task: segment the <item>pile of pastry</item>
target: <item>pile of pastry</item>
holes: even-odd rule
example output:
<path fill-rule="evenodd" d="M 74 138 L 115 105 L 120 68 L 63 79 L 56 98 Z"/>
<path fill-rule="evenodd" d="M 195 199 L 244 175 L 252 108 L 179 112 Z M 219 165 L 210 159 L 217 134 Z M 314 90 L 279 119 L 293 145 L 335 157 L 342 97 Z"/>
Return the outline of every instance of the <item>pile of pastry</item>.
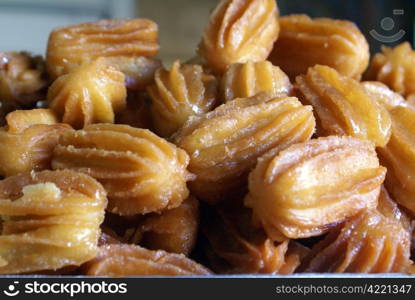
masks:
<path fill-rule="evenodd" d="M 348 21 L 297 15 L 280 16 L 275 0 L 222 0 L 212 12 L 195 57 L 167 68 L 156 56 L 159 49 L 157 24 L 148 19 L 106 20 L 58 28 L 50 33 L 45 59 L 22 52 L 0 52 L 0 161 L 0 274 L 75 274 L 101 276 L 247 274 L 289 274 L 303 272 L 414 273 L 415 175 L 415 52 L 407 42 L 370 57 L 368 44 L 358 27 Z"/>

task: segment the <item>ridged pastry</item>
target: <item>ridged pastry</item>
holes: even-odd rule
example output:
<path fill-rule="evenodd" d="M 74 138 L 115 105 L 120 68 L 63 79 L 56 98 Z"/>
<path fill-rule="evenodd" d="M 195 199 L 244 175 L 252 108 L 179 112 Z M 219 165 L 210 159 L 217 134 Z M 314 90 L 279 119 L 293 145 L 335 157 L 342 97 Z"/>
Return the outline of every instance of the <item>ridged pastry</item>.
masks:
<path fill-rule="evenodd" d="M 415 159 L 415 110 L 406 106 L 398 106 L 390 112 L 392 120 L 392 134 L 389 142 L 384 148 L 377 149 L 382 163 L 388 170 L 385 183 L 386 187 L 396 201 L 401 205 L 407 208 L 413 213 L 415 213 L 415 184 L 414 180 L 415 174 L 415 167 L 414 163 Z"/>
<path fill-rule="evenodd" d="M 155 75 L 155 83 L 148 88 L 148 92 L 152 99 L 152 109 L 153 125 L 155 130 L 160 136 L 169 137 L 181 127 L 191 116 L 200 115 L 208 112 L 214 108 L 217 103 L 217 82 L 215 77 L 204 72 L 201 66 L 197 65 L 182 65 L 177 60 L 173 65 L 170 72 L 162 68 L 158 70 Z"/>
<path fill-rule="evenodd" d="M 271 151 L 258 160 L 257 167 L 249 174 L 249 193 L 245 199 L 245 205 L 253 209 L 254 215 L 262 225 L 270 238 L 277 241 L 281 241 L 290 238 L 294 239 L 311 237 L 323 234 L 331 227 L 355 215 L 365 209 L 376 208 L 381 186 L 385 177 L 386 169 L 380 166 L 373 144 L 367 141 L 349 137 L 330 136 L 325 138 L 314 139 L 307 142 L 296 144 L 282 151 Z"/>
<path fill-rule="evenodd" d="M 70 126 L 61 123 L 57 123 L 57 119 L 54 113 L 47 109 L 36 109 L 32 110 L 18 110 L 10 113 L 6 116 L 7 126 L 0 128 L 0 176 L 9 176 L 33 170 L 39 171 L 50 168 L 53 150 L 57 144 L 60 135 L 65 131 L 70 130 Z"/>
<path fill-rule="evenodd" d="M 406 97 L 415 92 L 415 72 L 414 68 L 415 60 L 415 52 L 412 48 L 409 42 L 405 42 L 393 48 L 382 47 L 382 53 L 377 54 L 373 57 L 366 75 L 366 80 L 374 80 L 382 82 L 389 86 L 393 90 Z"/>
<path fill-rule="evenodd" d="M 229 66 L 222 78 L 220 88 L 220 96 L 222 101 L 225 102 L 238 98 L 244 98 L 253 96 L 261 92 L 269 92 L 275 94 L 273 95 L 287 96 L 292 94 L 292 86 L 288 77 L 279 67 L 273 65 L 268 61 L 254 62 L 250 61 L 245 63 L 236 63 Z"/>
<path fill-rule="evenodd" d="M 199 54 L 206 60 L 209 67 L 213 69 L 216 73 L 221 73 L 225 72 L 228 65 L 239 62 L 242 63 L 249 61 L 262 61 L 267 58 L 279 33 L 278 14 L 278 9 L 275 0 L 222 0 L 217 6 L 211 14 L 209 23 L 206 28 L 199 49 Z"/>
<path fill-rule="evenodd" d="M 47 97 L 50 108 L 55 111 L 65 124 L 67 123 L 78 129 L 93 123 L 114 123 L 115 113 L 123 110 L 126 105 L 126 90 L 123 73 L 108 64 L 104 58 L 100 58 L 89 64 L 82 65 L 69 74 L 63 75 L 54 82 L 49 89 Z"/>
<path fill-rule="evenodd" d="M 92 178 L 83 174 L 67 170 L 63 171 L 45 171 L 38 173 L 33 172 L 7 178 L 0 182 L 0 214 L 3 220 L 0 238 L 0 274 L 13 274 L 26 273 L 44 270 L 55 270 L 67 266 L 78 266 L 96 256 L 98 252 L 97 242 L 100 235 L 100 225 L 104 218 L 104 213 L 107 202 L 106 193 L 102 186 Z"/>
<path fill-rule="evenodd" d="M 189 193 L 186 186 L 186 182 L 194 177 L 186 169 L 189 162 L 189 158 L 185 151 L 166 141 L 147 130 L 135 128 L 125 125 L 103 124 L 94 124 L 86 127 L 82 130 L 67 132 L 61 136 L 58 144 L 55 148 L 52 163 L 53 169 L 71 169 L 85 173 L 93 177 L 103 184 L 107 191 L 109 199 L 108 210 L 119 215 L 127 215 L 144 214 L 152 212 L 160 212 L 165 209 L 170 209 L 178 206 L 188 197 Z"/>
<path fill-rule="evenodd" d="M 304 103 L 312 105 L 317 117 L 317 122 L 318 126 L 317 131 L 320 136 L 335 135 L 346 135 L 373 141 L 375 145 L 381 147 L 385 146 L 390 137 L 391 131 L 391 121 L 388 112 L 384 106 L 369 94 L 365 90 L 358 81 L 341 75 L 335 70 L 329 67 L 317 65 L 309 69 L 306 75 L 301 75 L 296 78 L 297 85 L 296 86 L 299 93 L 299 97 Z"/>
<path fill-rule="evenodd" d="M 367 211 L 353 218 L 334 230 L 322 241 L 315 246 L 304 260 L 303 264 L 300 268 L 301 272 L 364 273 L 392 273 L 390 272 L 403 273 L 407 272 L 413 267 L 413 263 L 410 259 L 410 242 L 409 233 L 403 229 L 399 222 L 385 217 L 381 213 L 374 211 Z"/>
<path fill-rule="evenodd" d="M 158 40 L 158 25 L 149 19 L 115 19 L 113 20 L 102 20 L 95 22 L 74 25 L 58 28 L 52 31 L 49 37 L 47 48 L 46 59 L 48 73 L 54 78 L 70 72 L 83 64 L 89 63 L 100 57 L 109 57 L 115 62 L 117 57 L 121 59 L 120 64 L 123 64 L 124 57 L 138 57 L 143 56 L 150 57 L 156 55 L 159 49 Z"/>
<path fill-rule="evenodd" d="M 141 275 L 148 276 L 178 276 L 201 275 L 211 275 L 212 273 L 203 266 L 195 262 L 181 254 L 172 254 L 161 250 L 157 251 L 148 250 L 139 246 L 125 244 L 121 245 L 114 244 L 101 247 L 100 252 L 96 258 L 89 262 L 86 266 L 86 275 L 93 276 L 107 276 L 114 277 L 137 276 Z"/>
<path fill-rule="evenodd" d="M 288 97 L 276 98 L 272 95 L 263 93 L 250 98 L 236 99 L 218 107 L 213 111 L 202 116 L 193 118 L 186 123 L 177 133 L 174 138 L 175 143 L 189 154 L 190 158 L 189 171 L 197 175 L 196 180 L 188 184 L 195 196 L 199 199 L 214 203 L 243 187 L 249 172 L 255 165 L 258 158 L 267 151 L 279 145 L 287 145 L 308 140 L 314 132 L 315 122 L 310 106 L 303 106 L 295 97 Z"/>
<path fill-rule="evenodd" d="M 366 81 L 361 83 L 361 85 L 364 89 L 366 94 L 378 102 L 385 106 L 388 111 L 390 111 L 398 106 L 407 104 L 404 98 L 399 94 L 393 91 L 383 83 L 375 81 Z"/>
<path fill-rule="evenodd" d="M 343 75 L 358 79 L 368 66 L 369 60 L 369 46 L 364 36 L 353 22 L 324 18 L 317 18 L 313 19 L 305 15 L 288 15 L 280 18 L 280 34 L 268 59 L 274 64 L 278 66 L 292 79 L 301 74 L 305 74 L 308 68 L 317 64 L 330 66 Z"/>

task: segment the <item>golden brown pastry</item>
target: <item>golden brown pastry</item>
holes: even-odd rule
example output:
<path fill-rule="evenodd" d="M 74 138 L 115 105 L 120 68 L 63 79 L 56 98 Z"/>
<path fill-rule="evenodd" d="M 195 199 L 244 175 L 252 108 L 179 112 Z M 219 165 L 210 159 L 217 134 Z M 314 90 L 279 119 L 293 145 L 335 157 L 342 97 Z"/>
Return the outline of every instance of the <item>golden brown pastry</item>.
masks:
<path fill-rule="evenodd" d="M 204 72 L 201 66 L 197 65 L 180 65 L 180 61 L 176 61 L 169 72 L 162 68 L 158 70 L 155 75 L 155 83 L 148 88 L 148 92 L 152 99 L 152 109 L 153 125 L 155 130 L 160 136 L 169 137 L 179 129 L 191 116 L 195 116 L 203 114 L 212 110 L 216 104 L 217 84 L 215 77 Z"/>
<path fill-rule="evenodd" d="M 366 94 L 373 99 L 385 106 L 388 111 L 393 109 L 398 106 L 407 104 L 404 98 L 399 94 L 393 91 L 383 83 L 375 81 L 366 81 L 361 83 L 362 88 L 363 87 Z"/>
<path fill-rule="evenodd" d="M 203 266 L 195 262 L 181 254 L 172 254 L 161 250 L 157 251 L 153 251 L 134 245 L 121 244 L 121 245 L 114 244 L 101 247 L 98 256 L 86 265 L 86 275 L 95 276 L 108 276 L 113 277 L 136 276 L 142 275 L 147 276 L 178 276 L 201 275 L 211 275 L 212 273 Z"/>
<path fill-rule="evenodd" d="M 385 146 L 390 137 L 391 131 L 391 121 L 388 113 L 385 107 L 370 95 L 366 93 L 365 89 L 355 80 L 339 74 L 336 70 L 326 66 L 318 65 L 309 69 L 306 75 L 297 76 L 296 81 L 300 99 L 307 104 L 311 104 L 317 116 L 317 122 L 318 126 L 317 131 L 320 136 L 337 135 L 347 135 L 370 140 L 380 147 Z"/>
<path fill-rule="evenodd" d="M 92 178 L 86 175 L 67 170 L 62 171 L 45 171 L 38 173 L 33 172 L 11 177 L 0 181 L 0 215 L 3 220 L 0 238 L 0 274 L 11 274 L 26 273 L 43 270 L 55 270 L 67 266 L 78 266 L 96 256 L 98 252 L 97 242 L 100 235 L 100 225 L 104 218 L 104 213 L 107 202 L 106 193 L 102 186 Z"/>
<path fill-rule="evenodd" d="M 51 110 L 45 109 L 35 109 L 33 110 L 18 110 L 8 114 L 6 118 L 7 126 L 0 129 L 0 176 L 9 176 L 33 170 L 39 171 L 50 168 L 53 150 L 57 143 L 60 135 L 65 131 L 70 130 L 70 126 L 61 123 L 57 123 L 57 119 L 55 115 Z"/>
<path fill-rule="evenodd" d="M 263 61 L 267 58 L 279 33 L 278 14 L 278 9 L 274 0 L 222 0 L 217 6 L 211 14 L 209 23 L 206 28 L 199 49 L 199 55 L 206 59 L 208 66 L 213 69 L 216 73 L 224 73 L 228 65 L 239 62 L 242 63 L 250 61 Z"/>
<path fill-rule="evenodd" d="M 156 250 L 164 250 L 171 253 L 181 253 L 188 256 L 195 246 L 197 237 L 199 220 L 199 203 L 197 199 L 191 196 L 176 208 L 164 211 L 160 214 L 151 214 L 145 217 L 138 229 L 141 233 L 141 238 L 140 245 L 142 245 L 146 248 Z"/>
<path fill-rule="evenodd" d="M 236 203 L 227 203 L 216 209 L 209 209 L 204 219 L 204 223 L 202 228 L 209 242 L 208 247 L 208 257 L 214 270 L 220 273 L 235 274 L 251 274 L 255 273 L 272 274 L 292 274 L 299 265 L 301 260 L 307 252 L 306 248 L 300 246 L 294 242 L 288 240 L 281 243 L 274 242 L 266 236 L 265 232 L 260 228 L 256 228 L 252 222 L 252 213 L 250 209 L 245 208 L 240 204 Z"/>
<path fill-rule="evenodd" d="M 199 199 L 214 203 L 243 187 L 249 172 L 255 165 L 258 158 L 270 149 L 282 144 L 287 145 L 308 140 L 314 132 L 315 122 L 310 106 L 303 106 L 295 97 L 288 97 L 276 98 L 272 95 L 263 93 L 250 98 L 236 99 L 218 107 L 213 111 L 202 116 L 189 120 L 174 137 L 175 143 L 189 154 L 190 158 L 189 171 L 197 175 L 197 179 L 189 184 L 190 189 Z"/>
<path fill-rule="evenodd" d="M 125 82 L 126 86 L 129 90 L 138 91 L 144 91 L 146 88 L 148 86 L 154 82 L 154 77 L 156 70 L 162 67 L 162 64 L 160 60 L 154 58 L 142 56 L 130 57 L 124 56 L 126 57 L 107 57 L 106 60 L 110 65 L 115 67 L 121 71 L 125 76 Z"/>
<path fill-rule="evenodd" d="M 390 112 L 392 120 L 392 134 L 389 143 L 383 148 L 378 149 L 382 164 L 388 169 L 385 183 L 386 187 L 396 201 L 401 205 L 407 208 L 413 213 L 415 213 L 415 182 L 413 179 L 415 175 L 415 167 L 414 163 L 415 159 L 415 110 L 406 106 L 398 106 Z"/>
<path fill-rule="evenodd" d="M 411 219 L 398 205 L 390 196 L 388 192 L 384 186 L 382 186 L 378 201 L 377 211 L 378 211 L 385 217 L 398 222 L 402 225 L 402 227 L 410 233 L 412 232 L 413 225 L 411 223 Z"/>
<path fill-rule="evenodd" d="M 372 60 L 368 71 L 365 77 L 369 80 L 374 80 L 383 82 L 393 90 L 399 93 L 405 97 L 415 92 L 415 71 L 414 67 L 415 61 L 415 52 L 412 48 L 409 42 L 405 42 L 393 48 L 382 47 L 382 52 L 375 55 Z"/>
<path fill-rule="evenodd" d="M 358 79 L 368 66 L 369 60 L 369 47 L 365 38 L 358 28 L 353 22 L 323 18 L 312 19 L 305 15 L 291 15 L 282 17 L 279 20 L 281 29 L 280 34 L 268 59 L 275 65 L 279 66 L 292 79 L 301 74 L 305 74 L 308 68 L 317 64 L 330 66 L 335 69 L 344 76 L 353 77 Z"/>
<path fill-rule="evenodd" d="M 67 123 L 78 129 L 93 123 L 114 123 L 115 113 L 123 110 L 126 105 L 126 88 L 124 82 L 124 75 L 115 68 L 109 65 L 104 58 L 100 58 L 91 63 L 83 65 L 68 74 L 61 76 L 50 86 L 47 97 L 50 107 L 57 113 L 64 123 Z"/>
<path fill-rule="evenodd" d="M 48 83 L 47 74 L 46 76 L 44 63 L 42 58 L 38 56 L 34 57 L 25 52 L 0 52 L 0 101 L 1 101 L 15 107 L 31 105 L 44 98 L 45 93 L 45 89 Z"/>
<path fill-rule="evenodd" d="M 385 177 L 386 169 L 380 166 L 373 144 L 367 141 L 349 137 L 329 136 L 294 145 L 282 151 L 271 151 L 258 160 L 257 167 L 249 174 L 249 193 L 245 199 L 245 205 L 253 209 L 254 214 L 264 228 L 270 238 L 279 241 L 289 238 L 297 239 L 321 235 L 334 225 L 368 208 L 376 208 L 381 185 Z"/>
<path fill-rule="evenodd" d="M 125 125 L 103 124 L 90 125 L 79 131 L 69 131 L 62 135 L 54 151 L 52 165 L 53 169 L 71 169 L 85 173 L 100 181 L 107 190 L 109 199 L 108 210 L 119 215 L 130 215 L 151 213 L 178 207 L 189 195 L 186 182 L 194 177 L 186 169 L 189 162 L 187 153 L 147 130 L 135 128 Z"/>
<path fill-rule="evenodd" d="M 254 62 L 250 61 L 245 63 L 236 63 L 229 66 L 222 78 L 220 88 L 220 97 L 223 102 L 227 102 L 236 98 L 244 98 L 253 96 L 261 92 L 269 92 L 275 94 L 273 95 L 287 96 L 292 94 L 292 86 L 288 77 L 279 67 L 273 65 L 268 61 Z"/>
<path fill-rule="evenodd" d="M 125 67 L 120 69 L 128 70 L 130 67 L 125 64 L 125 59 L 133 57 L 136 58 L 135 64 L 141 65 L 141 63 L 147 64 L 151 61 L 139 59 L 140 56 L 150 57 L 156 55 L 159 49 L 158 40 L 158 27 L 156 23 L 146 19 L 117 19 L 113 20 L 101 20 L 96 22 L 74 25 L 58 28 L 51 32 L 48 42 L 47 48 L 46 61 L 48 73 L 54 78 L 70 72 L 82 64 L 89 63 L 100 57 L 110 57 L 112 64 L 119 64 Z M 127 74 L 127 79 L 130 78 Z"/>
<path fill-rule="evenodd" d="M 115 115 L 115 123 L 129 125 L 133 127 L 148 129 L 152 129 L 151 104 L 146 94 L 139 92 L 133 92 L 129 91 L 126 102 L 126 107 Z"/>
<path fill-rule="evenodd" d="M 409 233 L 403 229 L 400 223 L 395 220 L 386 217 L 376 211 L 368 211 L 360 214 L 331 231 L 327 237 L 313 248 L 305 259 L 300 268 L 300 272 L 323 272 L 346 273 L 389 273 L 393 272 L 402 273 L 408 272 L 410 268 L 413 268 L 413 263 L 410 259 L 410 242 Z"/>

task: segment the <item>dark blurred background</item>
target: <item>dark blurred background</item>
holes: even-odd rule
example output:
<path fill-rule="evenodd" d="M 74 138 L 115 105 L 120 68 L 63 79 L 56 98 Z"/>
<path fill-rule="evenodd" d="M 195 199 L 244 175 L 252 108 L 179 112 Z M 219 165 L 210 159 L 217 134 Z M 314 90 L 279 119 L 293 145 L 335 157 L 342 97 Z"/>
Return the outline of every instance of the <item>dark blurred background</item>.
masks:
<path fill-rule="evenodd" d="M 89 21 L 93 21 L 103 18 L 146 17 L 154 20 L 159 24 L 160 32 L 161 51 L 159 56 L 168 64 L 177 59 L 187 60 L 193 56 L 204 27 L 207 23 L 209 14 L 219 0 L 0 0 L 0 51 L 23 50 L 28 50 L 35 53 L 44 53 L 49 32 L 55 27 Z M 282 15 L 297 13 L 306 13 L 313 17 L 327 17 L 353 20 L 360 27 L 370 44 L 372 52 L 377 52 L 382 44 L 390 46 L 408 39 L 413 45 L 414 39 L 415 13 L 415 0 L 279 0 L 278 5 Z"/>

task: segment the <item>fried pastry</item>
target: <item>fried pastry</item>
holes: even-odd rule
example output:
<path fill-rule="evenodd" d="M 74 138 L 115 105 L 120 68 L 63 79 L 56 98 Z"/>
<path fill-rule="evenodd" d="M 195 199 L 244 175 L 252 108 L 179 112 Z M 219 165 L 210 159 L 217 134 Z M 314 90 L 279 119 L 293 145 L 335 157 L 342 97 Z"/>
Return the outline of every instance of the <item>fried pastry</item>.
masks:
<path fill-rule="evenodd" d="M 33 172 L 10 177 L 0 182 L 0 215 L 3 221 L 0 238 L 0 255 L 1 261 L 0 274 L 13 274 L 33 272 L 43 270 L 55 270 L 67 266 L 78 266 L 95 257 L 98 252 L 97 244 L 100 233 L 100 225 L 104 218 L 104 213 L 107 202 L 106 193 L 102 186 L 92 178 L 86 175 L 67 170 L 62 171 L 45 171 L 38 173 Z"/>
<path fill-rule="evenodd" d="M 153 125 L 155 130 L 160 136 L 169 137 L 174 133 L 192 116 L 203 114 L 212 110 L 216 104 L 217 84 L 215 77 L 204 72 L 201 66 L 197 65 L 180 65 L 180 61 L 176 61 L 169 72 L 162 68 L 158 70 L 155 75 L 155 83 L 148 88 L 148 92 L 152 99 L 152 109 Z"/>
<path fill-rule="evenodd" d="M 341 75 L 335 70 L 329 67 L 318 65 L 309 69 L 306 75 L 297 76 L 296 81 L 300 99 L 307 104 L 311 104 L 317 115 L 317 131 L 320 136 L 337 135 L 346 135 L 371 140 L 377 146 L 381 147 L 385 146 L 390 137 L 391 131 L 391 121 L 388 113 L 385 107 L 370 95 L 366 93 L 364 88 L 356 80 Z"/>
<path fill-rule="evenodd" d="M 135 128 L 125 125 L 103 124 L 94 124 L 86 127 L 82 130 L 65 132 L 61 137 L 58 144 L 55 148 L 52 163 L 53 169 L 70 169 L 85 173 L 100 181 L 107 190 L 109 199 L 108 210 L 113 213 L 124 215 L 146 214 L 152 212 L 160 212 L 165 209 L 171 209 L 179 206 L 189 195 L 186 182 L 194 177 L 186 169 L 189 162 L 187 153 L 147 130 Z"/>
<path fill-rule="evenodd" d="M 201 275 L 211 275 L 212 273 L 203 266 L 195 262 L 181 254 L 172 254 L 161 250 L 155 251 L 148 250 L 139 246 L 123 244 L 121 245 L 114 244 L 101 247 L 98 256 L 86 265 L 86 275 L 95 276 L 108 276 L 113 277 L 136 276 L 142 275 L 149 276 L 178 276 Z"/>
<path fill-rule="evenodd" d="M 53 112 L 47 109 L 36 109 L 27 111 L 19 110 L 8 114 L 6 118 L 7 126 L 0 129 L 0 176 L 9 176 L 33 170 L 39 171 L 50 168 L 53 150 L 57 143 L 60 135 L 65 131 L 70 130 L 70 126 L 66 124 L 57 123 L 57 119 Z"/>
<path fill-rule="evenodd" d="M 48 84 L 48 79 L 45 70 L 44 62 L 42 58 L 38 56 L 34 57 L 25 52 L 0 52 L 0 101 L 16 107 L 23 106 L 30 106 L 45 97 L 45 89 Z"/>
<path fill-rule="evenodd" d="M 48 93 L 47 98 L 51 109 L 55 111 L 65 124 L 67 123 L 78 129 L 93 123 L 114 123 L 115 113 L 123 110 L 126 105 L 126 88 L 124 82 L 124 75 L 115 68 L 109 65 L 104 58 L 100 58 L 91 63 L 81 66 L 70 73 L 59 77 L 50 87 Z"/>
<path fill-rule="evenodd" d="M 385 106 L 388 111 L 390 111 L 398 106 L 407 104 L 404 98 L 399 94 L 393 91 L 383 83 L 375 81 L 366 81 L 361 83 L 362 88 L 363 87 L 366 94 L 373 99 Z"/>
<path fill-rule="evenodd" d="M 250 61 L 246 63 L 237 63 L 230 65 L 222 78 L 220 88 L 220 96 L 222 101 L 225 102 L 238 98 L 244 98 L 253 96 L 261 92 L 269 92 L 275 94 L 273 95 L 287 96 L 292 94 L 292 86 L 288 77 L 279 67 L 273 65 L 269 61 L 253 62 Z"/>
<path fill-rule="evenodd" d="M 400 223 L 404 229 L 410 233 L 412 232 L 413 225 L 411 224 L 411 220 L 407 213 L 404 212 L 398 205 L 390 196 L 388 192 L 384 186 L 382 186 L 378 201 L 377 211 L 381 213 L 385 217 L 396 221 Z"/>
<path fill-rule="evenodd" d="M 382 53 L 378 53 L 373 57 L 368 71 L 366 75 L 366 80 L 374 80 L 382 82 L 389 86 L 393 90 L 397 92 L 405 97 L 415 92 L 415 72 L 414 68 L 415 60 L 415 52 L 412 48 L 409 42 L 405 42 L 393 48 L 382 47 Z"/>
<path fill-rule="evenodd" d="M 300 74 L 305 74 L 308 68 L 312 67 L 317 64 L 330 66 L 335 69 L 344 76 L 352 77 L 358 79 L 368 66 L 369 60 L 369 47 L 365 38 L 358 28 L 353 22 L 323 18 L 312 19 L 305 15 L 291 15 L 282 17 L 279 20 L 281 29 L 280 34 L 268 59 L 275 65 L 279 66 L 289 77 L 293 79 Z"/>
<path fill-rule="evenodd" d="M 263 230 L 254 226 L 252 220 L 252 213 L 250 209 L 244 208 L 241 204 L 229 203 L 216 209 L 207 209 L 202 228 L 209 242 L 208 247 L 208 257 L 213 268 L 217 272 L 231 274 L 253 274 L 257 273 L 270 274 L 292 274 L 299 265 L 301 260 L 307 254 L 307 249 L 298 245 L 294 242 L 287 240 L 281 243 L 274 242 L 268 238 Z M 219 263 L 220 259 L 224 262 Z"/>
<path fill-rule="evenodd" d="M 199 220 L 199 204 L 197 199 L 191 196 L 176 208 L 164 211 L 160 214 L 152 214 L 145 217 L 138 229 L 141 233 L 141 238 L 140 245 L 142 245 L 146 248 L 156 250 L 164 250 L 171 253 L 181 253 L 188 256 L 195 246 L 197 237 Z"/>
<path fill-rule="evenodd" d="M 334 225 L 368 208 L 376 208 L 381 185 L 385 177 L 386 169 L 380 166 L 374 146 L 371 142 L 350 137 L 329 136 L 294 145 L 282 151 L 272 150 L 257 161 L 257 167 L 249 174 L 249 193 L 245 199 L 245 205 L 253 209 L 255 216 L 262 225 L 270 238 L 277 241 L 281 241 L 288 238 L 297 239 L 321 235 Z"/>
<path fill-rule="evenodd" d="M 250 61 L 263 61 L 267 58 L 279 33 L 278 14 L 278 9 L 275 0 L 222 0 L 211 14 L 209 23 L 204 33 L 199 49 L 199 55 L 207 60 L 207 65 L 217 73 L 221 74 L 225 72 L 228 65 L 239 62 L 242 63 Z"/>
<path fill-rule="evenodd" d="M 83 64 L 90 63 L 99 57 L 109 57 L 113 63 L 125 67 L 120 67 L 128 74 L 135 74 L 131 77 L 127 74 L 127 79 L 132 78 L 136 79 L 141 76 L 138 74 L 147 74 L 148 68 L 154 61 L 137 58 L 141 56 L 150 57 L 156 55 L 159 49 L 158 40 L 158 28 L 157 24 L 150 20 L 144 19 L 116 19 L 114 20 L 101 20 L 97 22 L 87 23 L 58 28 L 51 32 L 47 46 L 46 61 L 48 73 L 54 78 L 70 72 Z M 136 73 L 137 69 L 130 73 L 132 66 L 127 66 L 129 58 L 135 58 L 134 64 L 139 67 L 145 67 L 141 71 Z M 132 86 L 139 83 L 135 82 Z"/>
<path fill-rule="evenodd" d="M 386 187 L 396 201 L 414 214 L 415 212 L 415 183 L 414 179 L 415 175 L 415 122 L 415 110 L 406 106 L 398 106 L 390 112 L 392 120 L 392 134 L 389 143 L 383 148 L 379 148 L 378 151 L 382 163 L 388 170 L 385 183 Z"/>
<path fill-rule="evenodd" d="M 395 220 L 386 217 L 376 211 L 366 211 L 351 219 L 329 233 L 327 237 L 313 248 L 303 262 L 300 268 L 301 272 L 323 272 L 346 273 L 389 273 L 393 272 L 404 273 L 413 267 L 413 263 L 410 259 L 410 240 L 409 233 L 403 229 L 400 223 Z"/>
<path fill-rule="evenodd" d="M 175 143 L 190 155 L 189 171 L 197 175 L 196 180 L 189 183 L 189 187 L 198 199 L 214 203 L 236 191 L 246 183 L 248 173 L 255 165 L 258 158 L 270 149 L 282 144 L 287 145 L 308 140 L 314 132 L 315 122 L 310 106 L 304 106 L 294 97 L 276 98 L 272 95 L 264 93 L 250 98 L 236 99 L 220 106 L 213 111 L 202 116 L 193 118 L 186 123 L 177 133 L 174 138 Z"/>

